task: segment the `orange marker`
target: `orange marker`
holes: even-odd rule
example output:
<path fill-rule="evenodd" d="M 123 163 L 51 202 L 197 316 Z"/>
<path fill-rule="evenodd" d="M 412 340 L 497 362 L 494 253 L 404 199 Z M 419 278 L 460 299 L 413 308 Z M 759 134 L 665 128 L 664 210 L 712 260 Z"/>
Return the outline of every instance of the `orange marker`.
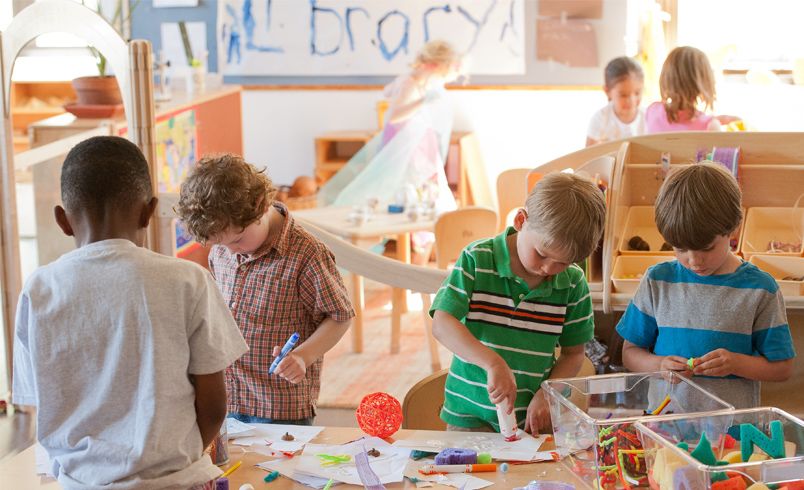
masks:
<path fill-rule="evenodd" d="M 493 472 L 497 471 L 497 464 L 455 464 L 453 465 L 426 465 L 419 469 L 419 472 L 425 475 L 429 475 L 443 473 L 466 473 L 489 472 Z"/>

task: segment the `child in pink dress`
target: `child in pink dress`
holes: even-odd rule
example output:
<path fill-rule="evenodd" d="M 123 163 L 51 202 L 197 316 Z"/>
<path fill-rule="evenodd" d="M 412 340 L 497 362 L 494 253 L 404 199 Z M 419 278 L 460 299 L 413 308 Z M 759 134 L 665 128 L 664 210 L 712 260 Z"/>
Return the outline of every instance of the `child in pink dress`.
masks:
<path fill-rule="evenodd" d="M 653 103 L 646 109 L 645 116 L 646 133 L 653 133 L 679 131 L 721 131 L 721 125 L 716 117 L 699 110 L 699 106 L 703 105 L 704 110 L 712 110 L 716 95 L 714 74 L 708 59 L 703 52 L 693 47 L 686 46 L 676 48 L 666 57 L 660 76 L 660 87 L 661 101 Z"/>

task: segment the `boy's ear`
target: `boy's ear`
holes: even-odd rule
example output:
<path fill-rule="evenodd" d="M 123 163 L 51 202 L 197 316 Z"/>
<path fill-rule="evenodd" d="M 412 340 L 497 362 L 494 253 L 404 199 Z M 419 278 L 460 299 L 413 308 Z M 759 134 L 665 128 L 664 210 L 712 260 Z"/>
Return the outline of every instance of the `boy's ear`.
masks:
<path fill-rule="evenodd" d="M 158 197 L 152 197 L 142 208 L 139 219 L 139 224 L 138 222 L 140 228 L 145 228 L 149 225 L 150 221 L 154 214 L 156 210 L 158 203 Z"/>
<path fill-rule="evenodd" d="M 56 223 L 66 236 L 74 236 L 74 232 L 67 216 L 65 209 L 59 205 L 54 206 L 54 215 Z"/>
<path fill-rule="evenodd" d="M 524 208 L 519 208 L 515 216 L 513 225 L 517 232 L 521 231 L 527 219 L 527 212 Z"/>

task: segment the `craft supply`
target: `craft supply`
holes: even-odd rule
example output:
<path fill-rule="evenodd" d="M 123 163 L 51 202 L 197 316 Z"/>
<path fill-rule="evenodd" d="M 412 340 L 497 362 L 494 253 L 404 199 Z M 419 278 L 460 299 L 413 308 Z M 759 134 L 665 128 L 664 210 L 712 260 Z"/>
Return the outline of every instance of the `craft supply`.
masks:
<path fill-rule="evenodd" d="M 477 457 L 477 463 L 482 464 L 488 464 L 492 462 L 492 458 L 491 454 L 487 453 L 479 453 Z"/>
<path fill-rule="evenodd" d="M 287 432 L 280 438 L 284 441 L 294 441 L 295 439 L 295 437 L 288 432 Z"/>
<path fill-rule="evenodd" d="M 498 417 L 500 432 L 502 434 L 506 441 L 510 442 L 518 440 L 517 431 L 517 424 L 516 417 L 513 411 L 508 414 L 507 405 L 501 404 L 496 404 L 496 409 Z"/>
<path fill-rule="evenodd" d="M 386 438 L 394 434 L 401 426 L 403 417 L 401 405 L 397 399 L 387 393 L 377 392 L 365 396 L 361 401 L 356 411 L 356 416 L 358 425 L 366 434 L 381 438 Z"/>
<path fill-rule="evenodd" d="M 355 455 L 355 460 L 357 472 L 361 482 L 366 490 L 385 490 L 385 488 L 377 474 L 372 470 L 368 460 L 367 454 L 364 447 L 363 451 Z"/>
<path fill-rule="evenodd" d="M 699 441 L 696 447 L 690 454 L 691 456 L 703 464 L 711 466 L 717 464 L 717 459 L 707 438 L 705 433 L 702 433 Z"/>
<path fill-rule="evenodd" d="M 692 357 L 687 360 L 687 366 L 690 371 L 694 370 L 697 359 L 693 357 Z"/>
<path fill-rule="evenodd" d="M 770 433 L 770 438 L 752 424 L 746 423 L 740 425 L 740 438 L 741 452 L 743 461 L 748 461 L 753 453 L 754 445 L 758 447 L 772 458 L 781 458 L 785 457 L 784 436 L 782 422 L 778 420 L 774 420 L 769 423 Z"/>
<path fill-rule="evenodd" d="M 391 214 L 399 214 L 403 213 L 405 209 L 403 205 L 392 204 L 388 204 L 388 213 Z"/>
<path fill-rule="evenodd" d="M 446 448 L 436 455 L 435 460 L 435 464 L 439 465 L 456 464 L 473 464 L 478 463 L 478 456 L 476 451 L 470 449 L 454 448 Z"/>
<path fill-rule="evenodd" d="M 223 423 L 218 433 L 209 447 L 208 451 L 213 464 L 220 466 L 227 464 L 229 462 L 228 443 L 228 436 L 226 423 Z"/>
<path fill-rule="evenodd" d="M 351 456 L 346 454 L 338 455 L 332 455 L 326 454 L 320 453 L 322 454 L 316 454 L 316 456 L 321 462 L 321 466 L 333 466 L 342 464 L 347 463 L 351 461 Z"/>
<path fill-rule="evenodd" d="M 380 456 L 381 455 L 380 451 L 375 448 L 373 448 L 367 452 L 368 456 L 375 457 L 375 458 Z"/>
<path fill-rule="evenodd" d="M 237 462 L 225 471 L 222 475 L 222 477 L 227 477 L 235 471 L 242 465 L 242 461 L 237 461 Z"/>
<path fill-rule="evenodd" d="M 247 483 L 242 485 L 239 487 L 239 490 L 255 490 L 253 485 L 249 484 L 251 483 Z"/>
<path fill-rule="evenodd" d="M 215 490 L 229 490 L 229 479 L 224 476 L 220 476 L 215 482 Z"/>
<path fill-rule="evenodd" d="M 502 473 L 507 473 L 509 469 L 509 467 L 508 463 L 504 462 L 500 465 L 500 467 L 499 468 Z"/>
<path fill-rule="evenodd" d="M 326 484 L 323 488 L 323 490 L 329 490 L 332 486 L 334 482 L 334 479 L 330 478 Z"/>
<path fill-rule="evenodd" d="M 656 409 L 651 412 L 652 415 L 659 415 L 667 406 L 670 403 L 671 399 L 669 395 L 666 395 L 665 399 L 662 402 Z"/>
<path fill-rule="evenodd" d="M 290 337 L 282 348 L 280 352 L 271 364 L 269 370 L 269 374 L 273 374 L 276 369 L 280 363 L 295 346 L 301 336 L 295 331 Z"/>
<path fill-rule="evenodd" d="M 497 464 L 468 464 L 466 465 L 426 465 L 419 469 L 419 472 L 425 475 L 429 475 L 441 473 L 466 473 L 489 472 L 497 472 Z"/>
<path fill-rule="evenodd" d="M 414 461 L 426 458 L 427 457 L 433 456 L 437 454 L 436 452 L 426 451 L 414 449 L 415 450 L 412 450 L 410 454 L 410 458 L 414 460 Z"/>
<path fill-rule="evenodd" d="M 274 470 L 266 475 L 263 480 L 267 483 L 273 482 L 275 480 L 279 477 L 280 473 L 278 470 Z"/>

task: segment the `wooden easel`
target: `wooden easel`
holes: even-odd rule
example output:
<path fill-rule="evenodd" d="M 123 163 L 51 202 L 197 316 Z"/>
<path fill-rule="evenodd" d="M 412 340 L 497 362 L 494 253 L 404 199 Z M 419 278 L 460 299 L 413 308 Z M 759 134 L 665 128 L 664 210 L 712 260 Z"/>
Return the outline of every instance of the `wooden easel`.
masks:
<path fill-rule="evenodd" d="M 6 344 L 10 354 L 12 348 L 16 305 L 22 286 L 15 186 L 15 171 L 10 110 L 11 77 L 16 59 L 25 46 L 42 34 L 66 32 L 81 38 L 104 54 L 117 77 L 128 122 L 128 137 L 141 148 L 149 164 L 154 193 L 158 189 L 154 140 L 154 109 L 151 47 L 149 42 L 144 40 L 125 41 L 105 19 L 82 5 L 69 0 L 46 0 L 33 3 L 15 16 L 4 32 L 0 33 L 0 87 L 2 91 L 0 129 L 3 137 L 0 141 L 0 248 L 0 279 L 2 283 L 1 309 Z M 148 229 L 148 246 L 154 250 L 158 243 L 158 227 L 153 223 Z M 9 386 L 11 385 L 12 358 L 9 354 L 6 360 Z"/>

